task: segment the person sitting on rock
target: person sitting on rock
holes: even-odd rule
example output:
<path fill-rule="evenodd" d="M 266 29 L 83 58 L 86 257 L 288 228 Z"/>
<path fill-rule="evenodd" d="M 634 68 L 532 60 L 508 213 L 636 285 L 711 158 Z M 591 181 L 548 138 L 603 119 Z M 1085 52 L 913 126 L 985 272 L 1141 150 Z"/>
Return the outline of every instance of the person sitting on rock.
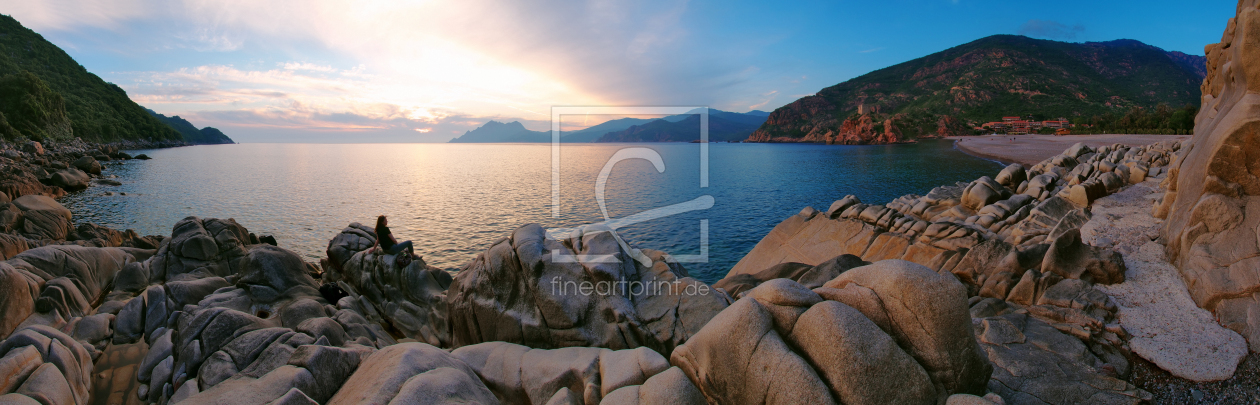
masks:
<path fill-rule="evenodd" d="M 377 238 L 377 244 L 385 254 L 394 255 L 401 253 L 405 249 L 409 254 L 408 258 L 414 255 L 413 243 L 410 241 L 399 242 L 395 239 L 387 225 L 387 219 L 385 215 L 380 215 L 377 220 L 375 230 Z"/>

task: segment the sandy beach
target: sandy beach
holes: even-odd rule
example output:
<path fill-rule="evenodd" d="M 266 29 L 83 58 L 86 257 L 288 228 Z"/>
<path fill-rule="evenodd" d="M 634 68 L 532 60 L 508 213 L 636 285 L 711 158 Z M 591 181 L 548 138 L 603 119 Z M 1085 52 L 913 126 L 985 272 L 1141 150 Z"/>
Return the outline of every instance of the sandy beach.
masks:
<path fill-rule="evenodd" d="M 1103 135 L 1068 135 L 1064 136 L 1046 135 L 1006 135 L 951 137 L 955 142 L 956 147 L 966 153 L 985 158 L 997 160 L 1008 163 L 1020 163 L 1030 167 L 1043 160 L 1061 153 L 1070 146 L 1079 142 L 1094 147 L 1119 143 L 1131 146 L 1137 146 L 1170 140 L 1182 141 L 1190 138 L 1190 135 L 1148 135 L 1107 134 Z"/>

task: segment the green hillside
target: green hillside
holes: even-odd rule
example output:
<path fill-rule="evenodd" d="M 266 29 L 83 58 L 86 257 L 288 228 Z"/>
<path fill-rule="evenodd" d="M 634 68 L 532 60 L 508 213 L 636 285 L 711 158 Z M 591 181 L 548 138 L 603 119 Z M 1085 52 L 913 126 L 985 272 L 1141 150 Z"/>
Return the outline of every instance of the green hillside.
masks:
<path fill-rule="evenodd" d="M 913 121 L 936 122 L 934 117 L 947 116 L 969 123 L 980 123 L 999 120 L 1003 116 L 1037 116 L 1082 119 L 1105 114 L 1122 114 L 1134 107 L 1151 108 L 1163 104 L 1175 107 L 1198 103 L 1202 71 L 1194 67 L 1203 64 L 1202 57 L 1172 53 L 1130 39 L 1097 43 L 1069 43 L 998 34 L 924 57 L 875 71 L 825 89 L 775 110 L 764 125 L 749 138 L 755 141 L 799 141 L 843 131 L 845 120 L 851 121 L 861 109 L 876 121 L 906 117 Z M 929 131 L 902 134 L 912 138 Z"/>
<path fill-rule="evenodd" d="M 58 139 L 71 137 L 71 123 L 66 113 L 63 99 L 61 95 L 53 91 L 40 78 L 26 71 L 14 74 L 8 74 L 0 77 L 0 136 L 9 140 L 22 138 L 39 139 Z"/>
<path fill-rule="evenodd" d="M 4 82 L 0 95 L 4 98 L 0 112 L 4 114 L 7 125 L 0 124 L 0 131 L 10 127 L 16 132 L 4 132 L 5 139 L 27 138 L 38 140 L 50 139 L 57 140 L 78 137 L 90 141 L 105 142 L 123 140 L 182 140 L 180 133 L 150 115 L 140 106 L 128 98 L 125 92 L 116 85 L 106 82 L 88 71 L 62 50 L 11 17 L 0 15 L 0 81 Z M 63 131 L 60 124 L 53 125 L 54 130 L 37 131 L 32 128 L 47 128 L 49 120 L 56 122 L 61 114 L 68 118 L 70 131 Z M 21 105 L 20 110 L 9 110 L 14 105 Z M 39 80 L 25 76 L 23 72 L 28 72 Z M 58 103 L 65 109 L 59 112 Z"/>

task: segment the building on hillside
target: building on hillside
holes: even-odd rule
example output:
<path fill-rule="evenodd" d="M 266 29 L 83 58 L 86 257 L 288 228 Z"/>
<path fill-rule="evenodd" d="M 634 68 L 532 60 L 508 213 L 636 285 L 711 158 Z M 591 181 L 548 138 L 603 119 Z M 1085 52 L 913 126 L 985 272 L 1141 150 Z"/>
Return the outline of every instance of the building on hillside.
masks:
<path fill-rule="evenodd" d="M 1044 125 L 1039 121 L 1032 121 L 1021 120 L 1017 121 L 1009 122 L 1011 126 L 1007 134 L 1016 135 L 1022 135 L 1039 130 Z"/>
<path fill-rule="evenodd" d="M 1044 121 L 1043 124 L 1044 127 L 1057 129 L 1064 128 L 1070 128 L 1071 124 L 1068 121 L 1060 119 L 1061 120 L 1049 121 Z"/>
<path fill-rule="evenodd" d="M 1021 117 L 1011 116 L 1002 117 L 1002 121 L 983 123 L 978 129 L 982 130 L 987 129 L 997 133 L 1002 133 L 1014 135 L 1020 135 L 1037 132 L 1043 128 L 1048 128 L 1056 130 L 1072 128 L 1073 126 L 1066 118 L 1059 118 L 1056 120 L 1036 121 L 1031 118 L 1025 119 Z"/>
<path fill-rule="evenodd" d="M 997 132 L 1004 132 L 1010 129 L 1011 125 L 1007 122 L 989 122 L 982 125 L 981 128 L 986 128 L 992 131 Z"/>

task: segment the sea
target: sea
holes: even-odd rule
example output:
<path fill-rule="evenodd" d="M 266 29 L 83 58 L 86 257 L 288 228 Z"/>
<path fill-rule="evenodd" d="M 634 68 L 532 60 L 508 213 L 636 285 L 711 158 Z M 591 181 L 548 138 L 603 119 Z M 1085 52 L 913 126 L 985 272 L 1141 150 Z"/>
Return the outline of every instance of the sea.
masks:
<path fill-rule="evenodd" d="M 133 229 L 143 235 L 169 235 L 174 224 L 185 217 L 232 218 L 257 235 L 274 235 L 280 246 L 294 251 L 313 262 L 324 256 L 329 240 L 353 221 L 372 226 L 378 215 L 387 215 L 395 238 L 414 241 L 416 251 L 428 264 L 454 272 L 521 226 L 536 223 L 546 228 L 562 229 L 594 224 L 613 227 L 630 246 L 664 251 L 679 259 L 692 276 L 709 283 L 719 280 L 776 225 L 809 205 L 824 212 L 833 201 L 852 194 L 869 203 L 884 203 L 905 194 L 924 194 L 937 186 L 994 175 L 1003 167 L 997 162 L 973 157 L 956 150 L 950 140 L 929 140 L 915 144 L 860 146 L 804 144 L 673 143 L 579 144 L 233 144 L 128 151 L 150 155 L 151 159 L 107 162 L 104 174 L 122 185 L 98 185 L 62 198 L 77 223 L 90 222 L 118 229 Z"/>

